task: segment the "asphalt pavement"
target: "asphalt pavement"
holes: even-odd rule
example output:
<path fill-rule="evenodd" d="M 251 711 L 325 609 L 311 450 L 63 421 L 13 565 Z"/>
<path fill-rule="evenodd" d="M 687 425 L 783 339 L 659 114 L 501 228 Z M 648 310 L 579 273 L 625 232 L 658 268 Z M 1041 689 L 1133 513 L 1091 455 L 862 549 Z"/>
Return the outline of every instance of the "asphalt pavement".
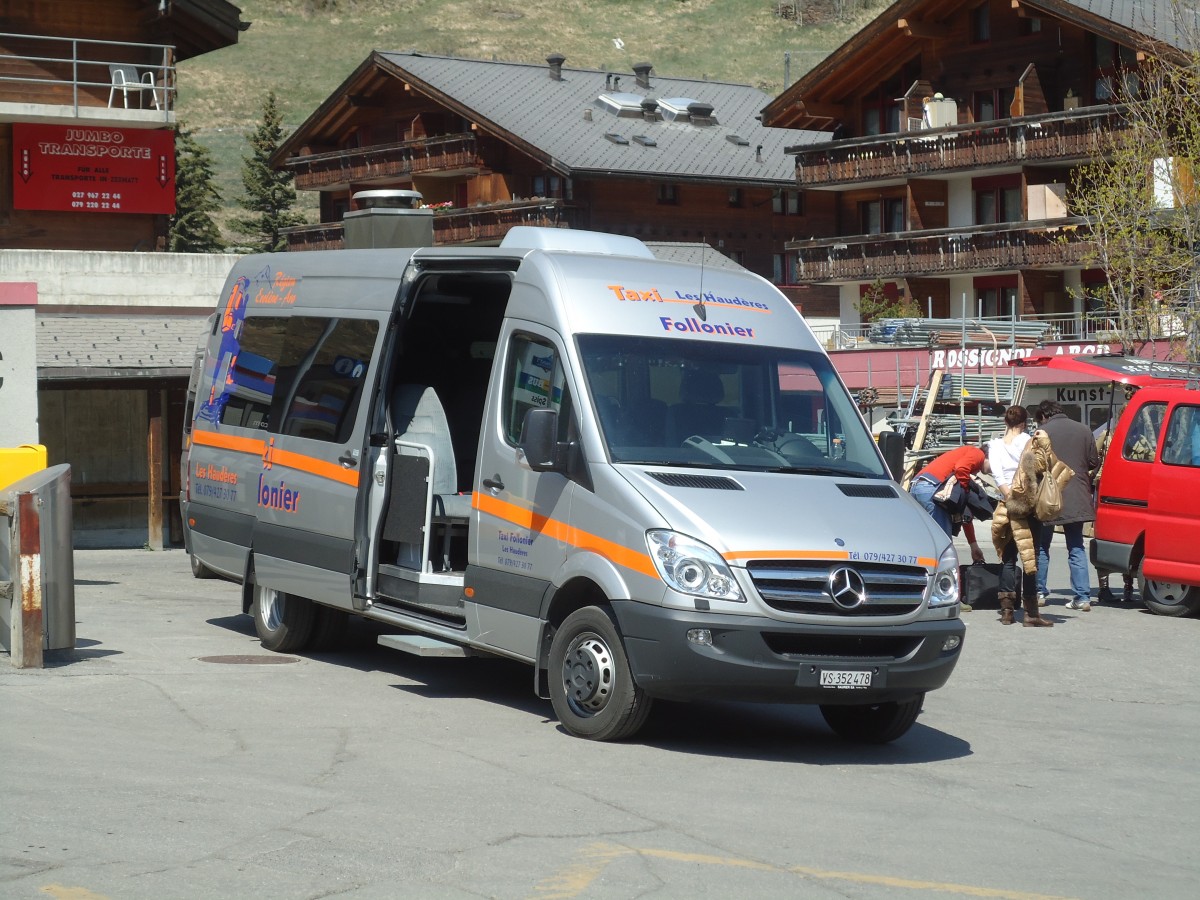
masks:
<path fill-rule="evenodd" d="M 358 622 L 344 645 L 329 653 L 283 656 L 262 650 L 229 582 L 192 579 L 183 551 L 76 550 L 77 648 L 50 654 L 44 669 L 16 670 L 0 655 L 0 895 L 8 900 L 127 898 L 477 898 L 790 897 L 1193 898 L 1200 880 L 1195 842 L 1200 823 L 1200 619 L 1162 619 L 1137 606 L 1101 605 L 1089 612 L 1064 610 L 1069 580 L 1060 536 L 1051 558 L 1052 630 L 1001 626 L 995 611 L 970 611 L 963 657 L 948 686 L 927 696 L 922 717 L 905 737 L 884 747 L 857 747 L 834 737 L 813 707 L 658 703 L 645 730 L 629 743 L 599 744 L 567 736 L 532 690 L 531 669 L 502 659 L 418 659 L 374 644 L 378 628 Z"/>

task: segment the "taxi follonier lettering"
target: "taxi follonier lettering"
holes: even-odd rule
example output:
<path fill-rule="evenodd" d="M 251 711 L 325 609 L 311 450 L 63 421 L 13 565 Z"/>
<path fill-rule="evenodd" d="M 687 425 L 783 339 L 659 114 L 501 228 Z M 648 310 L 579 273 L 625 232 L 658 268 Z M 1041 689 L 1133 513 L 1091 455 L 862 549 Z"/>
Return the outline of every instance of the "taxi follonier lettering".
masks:
<path fill-rule="evenodd" d="M 260 474 L 258 483 L 257 504 L 262 507 L 293 513 L 297 512 L 300 500 L 300 491 L 288 488 L 282 479 L 276 486 L 266 483 L 264 474 Z"/>

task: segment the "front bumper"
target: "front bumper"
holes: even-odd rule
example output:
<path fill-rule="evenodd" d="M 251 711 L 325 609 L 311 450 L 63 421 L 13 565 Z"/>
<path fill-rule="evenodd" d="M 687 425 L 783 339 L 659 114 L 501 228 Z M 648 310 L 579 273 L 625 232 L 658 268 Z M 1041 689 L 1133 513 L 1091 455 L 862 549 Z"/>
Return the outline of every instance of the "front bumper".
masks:
<path fill-rule="evenodd" d="M 812 625 L 780 622 L 772 619 L 677 610 L 628 601 L 613 604 L 635 681 L 650 696 L 679 700 L 706 699 L 823 704 L 866 704 L 903 699 L 944 686 L 958 661 L 966 628 L 960 618 L 895 625 Z M 871 686 L 862 688 L 820 687 L 821 670 L 871 671 Z M 713 634 L 711 647 L 687 641 L 688 629 L 705 628 Z M 957 647 L 943 651 L 944 641 L 957 636 Z"/>

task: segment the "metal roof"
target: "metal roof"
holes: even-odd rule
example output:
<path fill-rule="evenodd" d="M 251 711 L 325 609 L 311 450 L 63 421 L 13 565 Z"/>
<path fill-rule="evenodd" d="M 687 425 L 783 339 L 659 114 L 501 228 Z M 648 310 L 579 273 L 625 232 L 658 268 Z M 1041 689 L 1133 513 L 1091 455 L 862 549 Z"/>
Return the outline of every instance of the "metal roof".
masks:
<path fill-rule="evenodd" d="M 633 73 L 617 73 L 619 85 L 611 83 L 615 73 L 562 67 L 560 80 L 553 79 L 549 65 L 444 57 L 412 52 L 378 52 L 378 57 L 391 65 L 418 90 L 424 90 L 478 124 L 480 128 L 503 138 L 506 133 L 549 156 L 565 173 L 770 184 L 795 187 L 794 161 L 784 153 L 784 147 L 828 140 L 822 132 L 767 128 L 755 117 L 772 98 L 748 85 L 683 78 L 666 78 L 650 73 L 648 89 L 638 84 Z M 714 124 L 697 125 L 687 121 L 655 121 L 614 113 L 612 103 L 598 103 L 601 94 L 619 97 L 627 106 L 636 99 L 687 98 L 713 107 Z M 618 135 L 628 143 L 615 142 L 605 134 Z M 741 137 L 742 141 L 728 140 L 729 135 Z"/>
<path fill-rule="evenodd" d="M 207 316 L 60 315 L 39 313 L 36 319 L 36 355 L 39 380 L 48 380 L 189 375 L 197 346 L 206 328 Z"/>

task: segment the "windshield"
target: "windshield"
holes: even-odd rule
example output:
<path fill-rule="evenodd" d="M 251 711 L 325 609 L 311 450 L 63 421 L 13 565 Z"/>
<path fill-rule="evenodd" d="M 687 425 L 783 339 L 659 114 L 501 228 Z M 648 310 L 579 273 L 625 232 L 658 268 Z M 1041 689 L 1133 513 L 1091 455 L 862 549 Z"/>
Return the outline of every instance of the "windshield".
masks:
<path fill-rule="evenodd" d="M 608 452 L 613 462 L 659 465 L 890 477 L 857 410 L 824 353 L 759 346 L 734 346 L 710 342 L 610 335 L 581 335 L 577 339 L 586 379 Z"/>

